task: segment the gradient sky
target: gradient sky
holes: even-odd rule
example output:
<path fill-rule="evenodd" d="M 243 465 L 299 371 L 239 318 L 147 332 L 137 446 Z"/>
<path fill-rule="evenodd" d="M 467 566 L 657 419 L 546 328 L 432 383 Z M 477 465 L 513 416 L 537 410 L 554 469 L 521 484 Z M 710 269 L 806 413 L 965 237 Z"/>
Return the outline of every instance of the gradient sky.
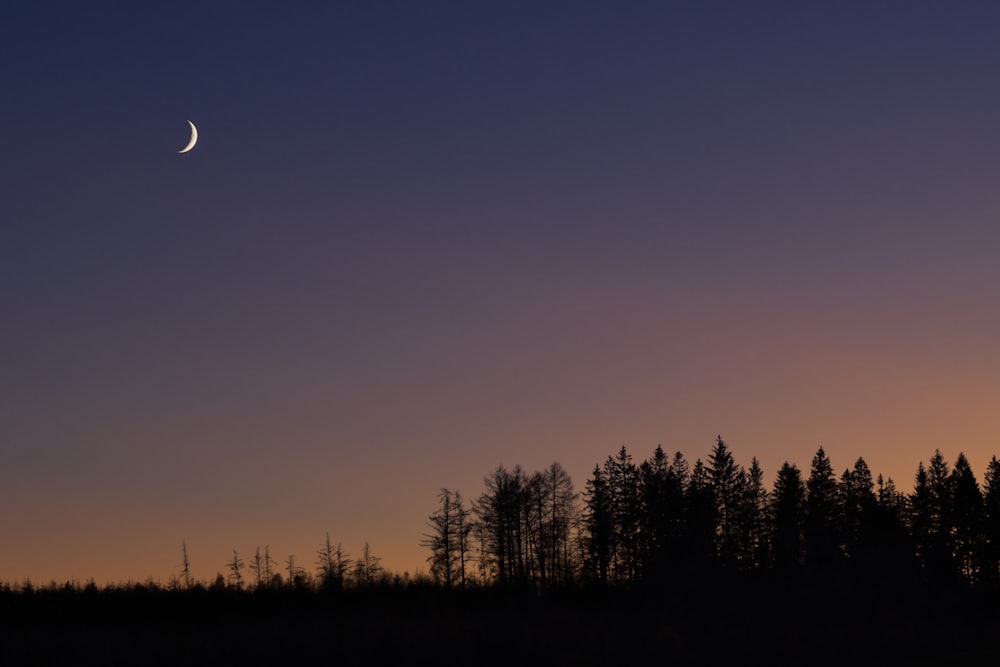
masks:
<path fill-rule="evenodd" d="M 500 464 L 535 470 L 559 460 L 581 490 L 592 467 L 624 444 L 639 459 L 657 446 L 703 458 L 721 433 L 741 464 L 758 455 L 769 483 L 784 459 L 805 468 L 822 445 L 839 473 L 859 456 L 909 492 L 916 465 L 940 447 L 950 463 L 964 450 L 979 478 L 1000 444 L 1000 189 L 1000 5 L 994 2 L 672 3 L 503 2 L 155 3 L 23 3 L 0 10 L 0 116 L 7 131 L 0 163 L 0 580 L 166 579 L 179 572 L 181 540 L 187 540 L 195 576 L 212 578 L 235 549 L 248 556 L 257 545 L 311 567 L 325 532 L 355 557 L 366 540 L 390 570 L 428 571 L 420 541 L 441 486 L 478 496 L 484 476 Z M 184 156 L 188 118 L 198 125 L 202 140 Z"/>

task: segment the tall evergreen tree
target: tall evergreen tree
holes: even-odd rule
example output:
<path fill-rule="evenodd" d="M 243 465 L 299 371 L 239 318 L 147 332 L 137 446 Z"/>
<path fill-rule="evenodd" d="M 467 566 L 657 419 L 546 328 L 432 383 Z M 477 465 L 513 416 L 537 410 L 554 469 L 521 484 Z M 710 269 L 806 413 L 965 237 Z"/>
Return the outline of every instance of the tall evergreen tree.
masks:
<path fill-rule="evenodd" d="M 953 519 L 953 504 L 952 479 L 949 466 L 939 449 L 930 459 L 927 470 L 928 507 L 929 511 L 928 562 L 931 573 L 935 576 L 947 576 L 953 569 L 951 550 L 951 534 Z"/>
<path fill-rule="evenodd" d="M 716 553 L 715 544 L 717 520 L 716 503 L 708 473 L 701 459 L 697 459 L 692 469 L 685 493 L 685 530 L 684 541 L 686 548 L 686 567 L 690 570 L 705 569 L 714 564 Z"/>
<path fill-rule="evenodd" d="M 806 490 L 799 469 L 786 461 L 778 471 L 772 498 L 773 534 L 773 554 L 775 566 L 780 569 L 789 569 L 801 564 L 803 556 L 803 537 L 804 509 Z"/>
<path fill-rule="evenodd" d="M 951 474 L 950 486 L 952 494 L 952 507 L 950 539 L 950 551 L 960 574 L 969 582 L 979 581 L 984 552 L 984 541 L 983 534 L 985 510 L 983 496 L 971 467 L 964 453 L 960 453 Z"/>
<path fill-rule="evenodd" d="M 1000 462 L 994 454 L 988 464 L 984 479 L 985 492 L 984 497 L 984 511 L 983 526 L 984 548 L 983 578 L 994 583 L 1000 579 Z"/>
<path fill-rule="evenodd" d="M 739 552 L 739 517 L 742 510 L 743 490 L 740 477 L 740 471 L 726 444 L 719 435 L 708 459 L 707 474 L 715 505 L 715 545 L 719 561 L 725 566 L 735 566 Z"/>
<path fill-rule="evenodd" d="M 916 550 L 917 557 L 922 567 L 927 568 L 932 567 L 933 562 L 931 494 L 927 471 L 922 461 L 921 461 L 915 474 L 914 483 L 914 489 L 909 499 L 909 528 Z"/>
<path fill-rule="evenodd" d="M 658 445 L 652 457 L 640 464 L 640 481 L 643 505 L 641 515 L 643 523 L 641 528 L 643 571 L 645 577 L 654 581 L 664 581 L 669 575 L 673 566 L 677 564 L 684 519 L 684 482 L 681 471 L 686 474 L 686 465 L 680 452 L 676 453 L 673 462 L 669 461 L 662 448 Z"/>
<path fill-rule="evenodd" d="M 612 511 L 611 491 L 603 469 L 599 465 L 595 465 L 591 479 L 587 480 L 584 494 L 585 502 L 584 522 L 586 535 L 587 569 L 591 578 L 604 585 L 610 583 L 611 555 L 614 548 L 614 519 Z"/>
<path fill-rule="evenodd" d="M 859 457 L 855 463 L 853 470 L 846 471 L 842 479 L 840 494 L 843 505 L 843 539 L 846 552 L 855 560 L 867 555 L 865 551 L 870 551 L 875 540 L 874 532 L 876 500 L 874 489 L 874 484 L 870 470 L 863 458 Z"/>
<path fill-rule="evenodd" d="M 830 461 L 821 446 L 813 458 L 809 477 L 806 483 L 807 494 L 805 504 L 804 535 L 805 554 L 806 562 L 815 565 L 827 565 L 836 559 L 839 554 L 838 516 L 839 508 L 837 484 Z"/>
<path fill-rule="evenodd" d="M 915 559 L 913 542 L 907 529 L 907 519 L 908 505 L 906 497 L 898 491 L 893 479 L 884 480 L 881 474 L 877 477 L 876 511 L 873 523 L 873 556 L 872 571 L 884 581 L 888 576 L 898 579 L 910 575 Z"/>
<path fill-rule="evenodd" d="M 739 520 L 740 552 L 741 568 L 746 569 L 767 569 L 770 565 L 769 504 L 769 495 L 763 483 L 763 473 L 758 460 L 755 456 L 751 461 L 751 466 L 744 476 L 743 495 Z"/>
<path fill-rule="evenodd" d="M 604 466 L 609 485 L 614 534 L 612 556 L 612 576 L 617 583 L 638 579 L 640 563 L 640 531 L 641 521 L 640 514 L 641 504 L 638 469 L 623 445 L 616 457 L 609 457 Z"/>

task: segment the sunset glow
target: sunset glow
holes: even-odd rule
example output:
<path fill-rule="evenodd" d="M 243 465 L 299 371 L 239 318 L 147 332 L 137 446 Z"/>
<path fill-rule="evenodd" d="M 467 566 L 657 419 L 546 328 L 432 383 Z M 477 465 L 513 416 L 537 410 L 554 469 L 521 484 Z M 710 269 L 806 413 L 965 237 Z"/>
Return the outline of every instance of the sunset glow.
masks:
<path fill-rule="evenodd" d="M 997 84 L 999 6 L 894 7 L 864 3 L 767 11 L 749 4 L 617 6 L 582 3 L 351 4 L 298 9 L 200 7 L 197 25 L 174 6 L 25 5 L 0 24 L 6 127 L 0 224 L 0 505 L 0 581 L 166 580 L 178 574 L 185 540 L 197 579 L 211 580 L 232 554 L 264 547 L 311 570 L 326 532 L 356 558 L 366 542 L 391 572 L 427 572 L 426 521 L 442 486 L 475 500 L 498 465 L 539 470 L 558 460 L 581 492 L 593 468 L 624 445 L 639 460 L 659 446 L 695 462 L 722 436 L 741 465 L 759 458 L 769 486 L 784 460 L 805 468 L 822 445 L 838 475 L 859 458 L 909 493 L 918 464 L 939 448 L 949 462 L 964 451 L 979 479 L 1000 447 L 1000 188 L 1000 93 Z M 189 116 L 204 133 L 197 150 L 178 156 Z"/>

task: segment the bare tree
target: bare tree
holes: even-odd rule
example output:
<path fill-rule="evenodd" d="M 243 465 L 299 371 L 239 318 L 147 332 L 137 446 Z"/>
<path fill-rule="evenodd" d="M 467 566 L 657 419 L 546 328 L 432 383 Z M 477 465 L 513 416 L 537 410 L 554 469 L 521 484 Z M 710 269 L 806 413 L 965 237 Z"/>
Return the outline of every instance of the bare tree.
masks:
<path fill-rule="evenodd" d="M 355 580 L 359 586 L 371 586 L 377 582 L 383 570 L 380 564 L 381 558 L 371 555 L 369 543 L 365 542 L 362 555 L 355 563 Z"/>
<path fill-rule="evenodd" d="M 288 573 L 288 585 L 292 587 L 301 586 L 304 582 L 305 570 L 295 564 L 295 554 L 290 554 L 286 560 L 286 569 Z"/>
<path fill-rule="evenodd" d="M 186 589 L 191 587 L 191 571 L 189 559 L 185 541 L 182 540 L 182 553 L 183 557 L 182 568 L 182 580 Z"/>
<path fill-rule="evenodd" d="M 254 556 L 249 565 L 249 569 L 254 576 L 255 584 L 256 589 L 260 589 L 265 580 L 264 569 L 264 560 L 262 559 L 259 547 L 257 547 Z"/>
<path fill-rule="evenodd" d="M 325 542 L 317 551 L 317 569 L 322 586 L 326 588 L 340 588 L 344 583 L 350 561 L 348 556 L 344 553 L 340 542 L 334 548 L 327 532 Z"/>
<path fill-rule="evenodd" d="M 279 575 L 272 566 L 277 565 L 277 561 L 270 557 L 269 550 L 269 545 L 266 545 L 264 559 L 263 563 L 264 567 L 264 581 L 269 585 L 273 582 L 274 575 Z"/>
<path fill-rule="evenodd" d="M 460 493 L 456 491 L 454 495 L 454 531 L 456 538 L 456 545 L 458 553 L 458 570 L 459 582 L 462 588 L 466 588 L 467 578 L 466 566 L 469 561 L 471 536 L 474 526 L 472 519 L 472 509 L 466 506 Z"/>
<path fill-rule="evenodd" d="M 427 524 L 432 530 L 432 534 L 425 534 L 421 544 L 431 550 L 431 554 L 427 559 L 429 563 L 432 576 L 439 582 L 443 582 L 446 588 L 452 588 L 455 575 L 458 547 L 458 537 L 455 533 L 456 510 L 452 492 L 446 488 L 442 488 L 438 496 L 440 508 L 430 515 Z"/>
<path fill-rule="evenodd" d="M 227 562 L 226 566 L 230 569 L 229 580 L 238 589 L 242 589 L 243 582 L 242 571 L 245 567 L 245 561 L 239 557 L 237 550 L 233 549 L 233 556 L 232 560 Z"/>

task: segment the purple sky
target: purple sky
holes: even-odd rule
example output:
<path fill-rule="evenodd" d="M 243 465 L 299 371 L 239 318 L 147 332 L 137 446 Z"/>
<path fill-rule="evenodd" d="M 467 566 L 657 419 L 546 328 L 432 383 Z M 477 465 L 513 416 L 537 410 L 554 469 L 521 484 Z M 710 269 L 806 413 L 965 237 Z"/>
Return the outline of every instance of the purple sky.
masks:
<path fill-rule="evenodd" d="M 354 3 L 267 4 L 27 3 L 0 11 L 0 63 L 6 143 L 0 159 L 0 536 L 0 579 L 166 579 L 179 570 L 181 540 L 187 540 L 196 576 L 212 578 L 232 553 L 265 546 L 309 565 L 326 532 L 355 556 L 366 540 L 392 570 L 427 570 L 419 542 L 441 486 L 478 496 L 484 475 L 502 464 L 536 470 L 558 459 L 581 490 L 592 467 L 623 445 L 641 459 L 657 446 L 703 458 L 721 433 L 741 463 L 759 456 L 769 481 L 786 458 L 804 468 L 821 445 L 841 471 L 861 456 L 908 491 L 917 465 L 939 447 L 951 462 L 964 450 L 980 478 L 1000 436 L 1000 335 L 998 229 L 1000 9 L 995 3 L 844 2 L 821 8 L 795 3 Z M 184 156 L 188 118 L 199 126 L 200 143 Z"/>

